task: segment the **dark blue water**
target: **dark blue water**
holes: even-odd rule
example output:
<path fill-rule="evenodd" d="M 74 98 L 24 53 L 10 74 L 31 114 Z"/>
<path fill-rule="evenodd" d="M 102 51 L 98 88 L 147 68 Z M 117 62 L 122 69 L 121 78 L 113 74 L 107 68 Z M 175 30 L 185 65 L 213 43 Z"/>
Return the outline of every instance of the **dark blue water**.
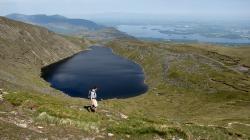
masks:
<path fill-rule="evenodd" d="M 92 46 L 90 50 L 81 52 L 77 54 L 72 57 L 51 65 L 42 69 L 42 77 L 51 84 L 51 86 L 66 93 L 67 94 L 74 97 L 80 97 L 87 98 L 89 89 L 94 86 L 96 86 L 99 88 L 97 92 L 98 99 L 124 98 L 135 96 L 143 93 L 147 91 L 147 85 L 144 84 L 144 74 L 142 68 L 137 64 L 130 60 L 126 59 L 114 54 L 110 48 L 97 46 Z"/>

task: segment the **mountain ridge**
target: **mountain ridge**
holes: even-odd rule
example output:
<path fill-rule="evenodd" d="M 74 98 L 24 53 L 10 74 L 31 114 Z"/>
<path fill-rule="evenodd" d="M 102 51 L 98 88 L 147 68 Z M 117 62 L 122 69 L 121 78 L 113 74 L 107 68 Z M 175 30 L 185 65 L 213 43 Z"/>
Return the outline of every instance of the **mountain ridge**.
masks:
<path fill-rule="evenodd" d="M 91 20 L 79 19 L 72 19 L 59 15 L 47 15 L 43 14 L 33 15 L 28 15 L 20 14 L 14 13 L 16 14 L 10 14 L 5 16 L 7 17 L 14 20 L 17 20 L 25 22 L 30 22 L 35 24 L 44 25 L 42 24 L 47 24 L 55 22 L 55 23 L 59 23 L 64 22 L 62 23 L 72 24 L 74 26 L 79 26 L 87 28 L 91 30 L 97 30 L 105 27 L 100 25 L 99 25 L 94 22 L 90 21 Z"/>
<path fill-rule="evenodd" d="M 28 23 L 37 25 L 42 26 L 50 30 L 60 34 L 75 36 L 91 39 L 96 40 L 109 40 L 117 38 L 134 38 L 112 27 L 108 27 L 100 25 L 92 21 L 83 19 L 73 19 L 69 18 L 59 15 L 47 15 L 43 14 L 35 15 L 28 15 L 20 14 L 14 13 L 16 14 L 12 14 L 6 15 L 6 17 L 11 19 Z"/>
<path fill-rule="evenodd" d="M 36 84 L 42 83 L 39 76 L 40 74 L 40 69 L 45 66 L 70 56 L 82 50 L 79 44 L 73 43 L 65 38 L 54 33 L 46 29 L 46 28 L 17 21 L 12 20 L 4 17 L 0 17 L 0 54 L 1 72 L 0 70 L 1 79 L 0 86 L 4 87 L 3 86 L 7 83 L 11 83 L 15 85 L 31 87 L 35 89 L 42 89 L 37 86 L 31 86 Z"/>

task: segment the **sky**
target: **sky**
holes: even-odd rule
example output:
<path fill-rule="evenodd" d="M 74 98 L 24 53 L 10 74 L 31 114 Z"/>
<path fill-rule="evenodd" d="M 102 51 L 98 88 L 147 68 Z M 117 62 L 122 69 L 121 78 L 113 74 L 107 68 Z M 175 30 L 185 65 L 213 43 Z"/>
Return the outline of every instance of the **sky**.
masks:
<path fill-rule="evenodd" d="M 58 14 L 73 18 L 85 18 L 89 19 L 94 18 L 100 19 L 111 18 L 128 18 L 131 16 L 135 18 L 151 18 L 165 16 L 171 16 L 191 18 L 191 17 L 208 18 L 227 18 L 231 19 L 244 18 L 250 18 L 250 0 L 0 0 L 0 15 L 2 16 L 13 13 L 18 13 L 31 15 L 34 14 L 46 14 L 51 15 Z"/>

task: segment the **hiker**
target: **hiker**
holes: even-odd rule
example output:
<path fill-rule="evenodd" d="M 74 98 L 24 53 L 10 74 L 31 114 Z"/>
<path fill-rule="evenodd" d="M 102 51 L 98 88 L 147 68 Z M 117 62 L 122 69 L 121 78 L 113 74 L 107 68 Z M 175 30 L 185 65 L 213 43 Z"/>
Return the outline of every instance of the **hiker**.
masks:
<path fill-rule="evenodd" d="M 90 90 L 89 91 L 89 97 L 91 101 L 91 105 L 90 108 L 92 112 L 96 112 L 98 104 L 97 103 L 97 99 L 96 101 L 97 96 L 96 92 L 98 88 L 95 86 Z"/>

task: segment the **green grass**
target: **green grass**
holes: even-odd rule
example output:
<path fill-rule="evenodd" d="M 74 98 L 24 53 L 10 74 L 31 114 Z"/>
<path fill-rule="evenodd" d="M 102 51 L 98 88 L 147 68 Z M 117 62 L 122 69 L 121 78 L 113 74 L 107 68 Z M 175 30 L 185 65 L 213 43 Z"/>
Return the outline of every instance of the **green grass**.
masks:
<path fill-rule="evenodd" d="M 73 121 L 87 122 L 91 122 L 98 123 L 99 119 L 100 119 L 98 115 L 89 113 L 85 111 L 79 111 L 79 108 L 83 108 L 84 104 L 87 104 L 87 102 L 74 101 L 72 98 L 72 100 L 58 96 L 44 95 L 35 93 L 30 93 L 22 92 L 18 93 L 13 93 L 5 95 L 5 99 L 15 106 L 19 106 L 25 109 L 34 110 L 36 111 L 36 115 L 37 117 L 41 117 L 44 119 L 47 115 L 49 119 L 51 115 L 51 118 L 55 120 L 58 118 L 59 119 L 69 119 Z M 38 116 L 45 111 L 47 113 L 43 116 Z M 75 106 L 80 107 L 78 108 L 71 108 L 71 106 Z"/>
<path fill-rule="evenodd" d="M 139 96 L 126 99 L 116 99 L 99 101 L 98 113 L 90 113 L 83 109 L 84 104 L 85 106 L 90 101 L 83 99 L 78 99 L 57 95 L 52 95 L 29 92 L 10 93 L 4 98 L 16 108 L 20 109 L 30 115 L 39 123 L 50 125 L 55 124 L 60 128 L 61 126 L 73 129 L 80 129 L 88 135 L 105 135 L 105 139 L 108 132 L 116 135 L 112 139 L 126 139 L 128 135 L 132 139 L 153 139 L 159 137 L 166 139 L 178 138 L 191 139 L 249 139 L 250 126 L 249 112 L 250 102 L 249 84 L 250 78 L 246 73 L 236 72 L 233 68 L 237 63 L 230 63 L 239 58 L 237 65 L 246 64 L 249 56 L 238 56 L 230 51 L 240 52 L 237 49 L 214 47 L 209 48 L 191 44 L 186 45 L 180 44 L 158 43 L 146 42 L 130 40 L 115 40 L 105 45 L 112 48 L 115 53 L 132 60 L 141 65 L 145 73 L 146 78 L 145 81 L 149 88 L 148 92 Z M 127 115 L 129 119 L 121 119 L 120 113 Z M 208 51 L 214 51 L 218 50 L 216 55 L 209 55 Z M 243 124 L 235 124 L 229 127 L 227 123 L 238 122 Z M 230 52 L 227 57 L 225 52 Z"/>
<path fill-rule="evenodd" d="M 122 41 L 118 40 L 108 44 L 117 53 L 135 61 L 143 67 L 146 75 L 146 82 L 150 88 L 146 95 L 139 96 L 133 99 L 127 99 L 125 104 L 132 104 L 133 107 L 129 106 L 123 109 L 131 114 L 139 112 L 145 116 L 152 118 L 156 116 L 164 117 L 174 122 L 184 123 L 190 121 L 194 123 L 203 124 L 206 129 L 206 124 L 207 125 L 222 121 L 229 118 L 241 121 L 243 120 L 249 122 L 250 113 L 248 109 L 250 101 L 250 96 L 249 92 L 250 80 L 248 76 L 243 73 L 236 72 L 228 67 L 227 66 L 229 62 L 224 59 L 216 59 L 220 54 L 216 55 L 216 57 L 206 55 L 210 48 L 188 45 L 168 44 L 164 45 L 160 43 L 155 43 L 135 41 Z M 209 132 L 204 134 L 205 135 L 211 136 L 217 133 L 217 137 L 211 137 L 211 139 L 216 139 L 221 138 L 226 139 L 232 135 L 224 132 L 223 134 L 220 129 L 211 128 L 214 129 L 214 133 L 204 129 Z M 226 58 L 236 58 L 236 56 L 224 56 L 225 54 L 221 55 Z M 193 132 L 187 133 L 188 136 L 193 136 Z M 238 61 L 244 62 L 246 56 Z M 166 71 L 164 71 L 166 62 L 168 66 Z M 245 131 L 250 130 L 247 126 Z M 226 124 L 228 122 L 224 122 L 222 126 Z M 199 130 L 197 133 L 201 133 Z"/>
<path fill-rule="evenodd" d="M 108 129 L 110 132 L 122 135 L 130 135 L 134 136 L 147 135 L 158 135 L 164 138 L 170 138 L 173 136 L 174 136 L 181 138 L 185 138 L 186 140 L 187 136 L 185 132 L 184 132 L 179 128 L 172 127 L 168 127 L 162 124 L 162 122 L 160 123 L 153 121 L 149 121 L 146 119 L 134 117 L 133 117 L 128 120 L 124 121 L 123 121 L 117 124 L 114 124 L 110 127 Z"/>

